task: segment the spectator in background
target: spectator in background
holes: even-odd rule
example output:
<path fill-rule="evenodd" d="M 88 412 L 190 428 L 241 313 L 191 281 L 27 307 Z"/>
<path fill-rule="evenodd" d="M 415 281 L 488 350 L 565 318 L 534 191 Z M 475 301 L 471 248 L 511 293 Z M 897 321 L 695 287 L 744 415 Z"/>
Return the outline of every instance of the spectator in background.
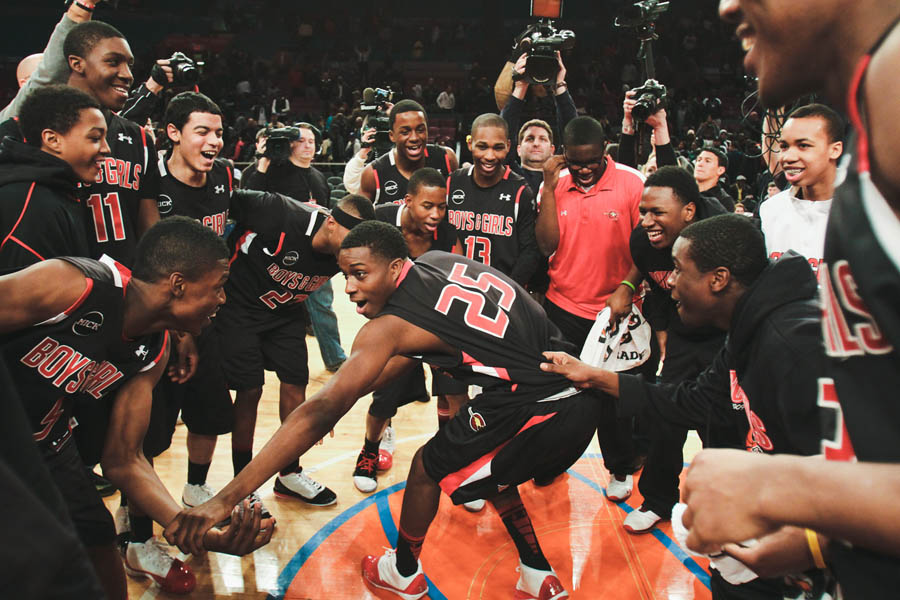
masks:
<path fill-rule="evenodd" d="M 449 82 L 437 97 L 436 102 L 437 106 L 442 110 L 449 112 L 454 111 L 456 104 L 456 99 L 453 90 L 453 85 Z"/>
<path fill-rule="evenodd" d="M 700 152 L 695 161 L 694 170 L 694 177 L 700 190 L 701 194 L 715 198 L 730 212 L 734 212 L 734 200 L 719 184 L 719 179 L 726 171 L 728 164 L 727 156 L 719 149 L 714 147 L 706 147 Z"/>

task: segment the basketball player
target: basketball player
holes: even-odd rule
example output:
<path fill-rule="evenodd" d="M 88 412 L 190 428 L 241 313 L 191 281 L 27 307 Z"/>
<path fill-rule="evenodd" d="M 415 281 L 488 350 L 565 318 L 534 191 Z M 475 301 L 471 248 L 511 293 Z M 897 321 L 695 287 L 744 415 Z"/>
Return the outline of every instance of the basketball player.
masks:
<path fill-rule="evenodd" d="M 458 160 L 453 150 L 442 146 L 427 144 L 428 135 L 427 118 L 424 108 L 413 100 L 402 100 L 392 107 L 389 114 L 390 130 L 390 140 L 396 145 L 393 149 L 370 164 L 362 172 L 360 193 L 370 199 L 375 204 L 394 202 L 402 202 L 407 192 L 408 179 L 417 170 L 424 167 L 435 168 L 446 176 L 459 167 Z"/>
<path fill-rule="evenodd" d="M 467 257 L 497 269 L 521 285 L 525 285 L 537 268 L 540 258 L 534 233 L 535 214 L 534 195 L 524 178 L 512 172 L 505 162 L 510 146 L 506 121 L 496 114 L 486 113 L 473 120 L 469 144 L 474 163 L 472 167 L 455 170 L 448 179 L 449 220 L 460 231 Z"/>
<path fill-rule="evenodd" d="M 152 389 L 165 368 L 169 347 L 167 328 L 199 334 L 224 300 L 223 287 L 228 274 L 227 251 L 219 238 L 191 219 L 171 219 L 148 232 L 138 249 L 138 260 L 133 273 L 108 257 L 100 261 L 70 257 L 48 260 L 0 278 L 4 307 L 0 319 L 4 359 L 21 396 L 29 399 L 25 405 L 34 436 L 109 598 L 126 598 L 122 561 L 117 552 L 112 519 L 88 476 L 73 439 L 72 399 L 79 394 L 99 402 L 114 398 L 102 462 L 105 475 L 159 522 L 166 525 L 179 508 L 145 459 L 140 448 L 150 411 Z M 209 541 L 222 551 L 245 553 L 267 542 L 273 525 L 268 521 L 266 533 L 260 533 L 259 508 L 252 508 L 249 516 L 236 514 L 229 529 L 215 532 Z M 177 566 L 160 584 L 170 591 L 187 592 L 194 582 Z M 130 553 L 125 558 L 130 570 L 143 572 L 148 568 Z"/>
<path fill-rule="evenodd" d="M 556 476 L 572 464 L 589 444 L 600 412 L 597 398 L 577 393 L 567 381 L 539 370 L 542 346 L 573 349 L 525 290 L 499 271 L 463 257 L 440 252 L 428 252 L 414 263 L 408 260 L 403 236 L 396 228 L 376 221 L 358 226 L 345 238 L 340 254 L 340 266 L 347 279 L 347 290 L 359 313 L 371 319 L 359 332 L 347 362 L 319 393 L 291 414 L 254 462 L 207 504 L 187 511 L 167 531 L 170 540 L 185 548 L 202 548 L 202 532 L 229 511 L 234 499 L 258 486 L 281 464 L 311 447 L 358 399 L 414 363 L 407 355 L 417 355 L 467 383 L 483 386 L 484 392 L 468 404 L 414 456 L 403 502 L 398 549 L 363 559 L 363 574 L 370 583 L 414 600 L 428 593 L 418 556 L 442 490 L 457 504 L 476 498 L 487 498 L 498 511 L 520 555 L 518 596 L 564 598 L 568 596 L 543 554 L 516 486 L 536 476 Z"/>
<path fill-rule="evenodd" d="M 234 407 L 235 419 L 232 441 L 233 464 L 236 475 L 251 459 L 257 409 L 264 381 L 264 369 L 275 370 L 280 383 L 279 410 L 282 420 L 304 402 L 308 373 L 305 323 L 297 317 L 301 302 L 338 272 L 337 253 L 344 236 L 356 225 L 375 216 L 371 202 L 364 197 L 349 195 L 340 200 L 331 212 L 312 204 L 302 203 L 278 194 L 244 191 L 258 196 L 253 201 L 232 205 L 231 215 L 237 223 L 232 239 L 234 243 L 230 278 L 225 288 L 229 301 L 221 310 L 216 324 L 227 386 L 236 391 Z M 327 506 L 337 502 L 334 492 L 307 476 L 294 455 L 292 462 L 283 464 L 274 489 L 278 496 L 296 498 L 313 506 Z"/>
<path fill-rule="evenodd" d="M 462 247 L 457 229 L 447 221 L 446 178 L 435 169 L 425 168 L 416 171 L 410 179 L 404 204 L 386 204 L 378 206 L 375 212 L 378 220 L 398 227 L 405 238 L 411 258 L 415 259 L 433 249 L 462 255 Z M 363 448 L 358 458 L 353 477 L 355 486 L 362 492 L 373 492 L 377 486 L 377 470 L 388 470 L 392 464 L 395 434 L 390 422 L 398 407 L 419 399 L 426 394 L 423 368 L 416 366 L 386 387 L 375 391 L 366 419 L 366 434 Z M 438 426 L 443 427 L 457 409 L 468 400 L 467 386 L 433 370 L 433 395 L 438 395 Z"/>
<path fill-rule="evenodd" d="M 871 462 L 899 462 L 900 409 L 891 391 L 900 387 L 900 313 L 900 248 L 900 127 L 894 99 L 900 95 L 900 83 L 895 75 L 900 65 L 900 6 L 890 0 L 836 0 L 783 3 L 742 0 L 720 0 L 719 11 L 723 19 L 737 25 L 737 33 L 748 52 L 743 65 L 759 77 L 760 98 L 766 106 L 779 106 L 809 91 L 820 90 L 836 105 L 844 101 L 856 133 L 846 146 L 853 153 L 846 179 L 836 191 L 825 239 L 824 263 L 818 269 L 824 309 L 823 334 L 827 354 L 833 358 L 829 377 L 820 380 L 821 402 L 834 428 L 823 436 L 822 449 L 828 459 L 860 462 L 856 465 L 795 460 L 784 457 L 735 460 L 728 452 L 702 453 L 689 473 L 685 492 L 689 507 L 685 517 L 691 547 L 708 549 L 762 535 L 788 523 L 819 532 L 809 537 L 809 551 L 835 572 L 846 598 L 874 598 L 900 586 L 900 536 L 895 502 L 891 502 L 900 474 L 898 465 L 875 465 Z M 819 541 L 823 533 L 834 540 L 826 545 Z"/>

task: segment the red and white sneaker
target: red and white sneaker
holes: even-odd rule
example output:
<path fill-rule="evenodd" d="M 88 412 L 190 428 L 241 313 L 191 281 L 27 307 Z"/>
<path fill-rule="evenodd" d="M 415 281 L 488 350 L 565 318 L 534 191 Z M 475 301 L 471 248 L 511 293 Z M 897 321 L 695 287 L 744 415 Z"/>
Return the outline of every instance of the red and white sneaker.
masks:
<path fill-rule="evenodd" d="M 191 569 L 180 560 L 176 559 L 169 555 L 166 545 L 159 538 L 154 537 L 143 543 L 129 543 L 125 554 L 125 565 L 126 573 L 133 577 L 150 577 L 158 584 L 163 591 L 175 594 L 186 594 L 192 591 L 196 584 L 196 579 Z"/>
<path fill-rule="evenodd" d="M 396 445 L 395 433 L 392 426 L 388 425 L 384 431 L 379 446 L 377 470 L 382 471 L 388 470 L 392 467 L 393 459 L 393 455 Z"/>
<path fill-rule="evenodd" d="M 527 566 L 520 562 L 518 569 L 520 576 L 515 589 L 514 600 L 557 600 L 570 597 L 568 593 L 564 588 L 556 574 L 552 571 L 538 570 Z"/>
<path fill-rule="evenodd" d="M 362 574 L 365 580 L 374 587 L 387 590 L 392 592 L 405 600 L 417 600 L 425 595 L 428 591 L 428 586 L 420 562 L 415 573 L 407 577 L 402 576 L 397 569 L 396 562 L 396 550 L 388 549 L 382 556 L 374 556 L 370 555 L 363 558 L 362 563 Z"/>

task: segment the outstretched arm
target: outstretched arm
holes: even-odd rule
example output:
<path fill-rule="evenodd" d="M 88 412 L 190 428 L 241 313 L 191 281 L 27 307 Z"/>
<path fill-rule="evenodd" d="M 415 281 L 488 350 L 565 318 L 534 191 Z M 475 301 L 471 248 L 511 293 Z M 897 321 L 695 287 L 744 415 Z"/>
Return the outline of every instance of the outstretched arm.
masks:
<path fill-rule="evenodd" d="M 10 274 L 0 277 L 0 296 L 3 307 L 0 311 L 0 334 L 20 330 L 60 315 L 74 305 L 85 290 L 87 284 L 85 276 L 79 269 L 67 262 L 56 259 L 51 259 Z"/>

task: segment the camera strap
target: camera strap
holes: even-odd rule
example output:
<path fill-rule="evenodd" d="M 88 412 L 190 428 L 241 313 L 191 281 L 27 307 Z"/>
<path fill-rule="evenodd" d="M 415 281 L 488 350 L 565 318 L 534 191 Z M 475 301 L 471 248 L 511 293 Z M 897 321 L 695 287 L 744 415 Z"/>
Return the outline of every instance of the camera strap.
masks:
<path fill-rule="evenodd" d="M 331 215 L 337 223 L 349 230 L 363 222 L 365 220 L 349 214 L 337 207 L 336 207 L 331 210 Z"/>

